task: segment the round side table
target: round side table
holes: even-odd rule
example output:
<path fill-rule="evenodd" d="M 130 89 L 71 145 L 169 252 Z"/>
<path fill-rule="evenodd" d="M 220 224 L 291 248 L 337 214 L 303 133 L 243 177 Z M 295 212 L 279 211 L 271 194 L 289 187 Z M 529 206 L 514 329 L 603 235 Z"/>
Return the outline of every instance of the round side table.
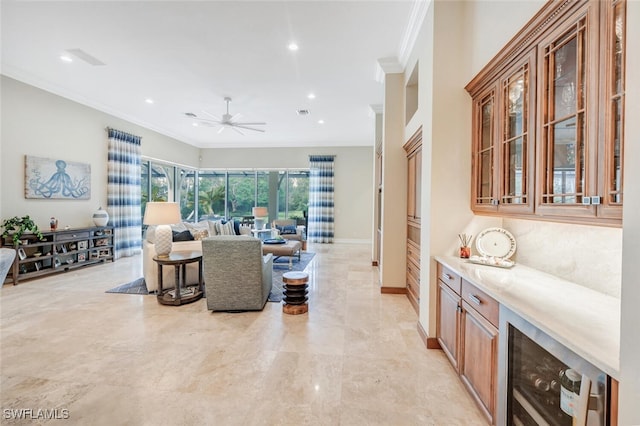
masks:
<path fill-rule="evenodd" d="M 308 312 L 308 300 L 307 296 L 308 292 L 308 274 L 304 272 L 293 271 L 284 273 L 282 278 L 284 285 L 284 289 L 283 293 L 284 297 L 283 312 L 287 314 L 294 315 L 303 314 Z"/>
<path fill-rule="evenodd" d="M 198 251 L 176 251 L 171 253 L 166 257 L 162 257 L 156 256 L 152 259 L 158 264 L 158 290 L 157 299 L 159 303 L 166 305 L 172 305 L 176 306 L 193 302 L 200 299 L 203 295 L 203 272 L 202 253 Z M 163 289 L 163 277 L 162 266 L 174 266 L 175 270 L 175 287 L 172 291 Z M 199 277 L 197 286 L 186 286 L 186 264 L 198 262 Z"/>

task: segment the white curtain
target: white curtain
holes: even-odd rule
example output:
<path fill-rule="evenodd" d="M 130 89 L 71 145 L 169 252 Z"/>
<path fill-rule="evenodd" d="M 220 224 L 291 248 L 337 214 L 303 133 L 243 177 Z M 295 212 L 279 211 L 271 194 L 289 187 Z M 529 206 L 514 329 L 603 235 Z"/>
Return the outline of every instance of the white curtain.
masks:
<path fill-rule="evenodd" d="M 108 129 L 108 212 L 110 216 L 109 222 L 114 226 L 114 258 L 127 257 L 140 253 L 141 245 L 141 138 L 115 129 Z"/>
<path fill-rule="evenodd" d="M 309 242 L 318 243 L 332 243 L 334 236 L 334 162 L 335 156 L 310 156 L 309 206 L 308 223 L 308 232 L 307 237 Z"/>

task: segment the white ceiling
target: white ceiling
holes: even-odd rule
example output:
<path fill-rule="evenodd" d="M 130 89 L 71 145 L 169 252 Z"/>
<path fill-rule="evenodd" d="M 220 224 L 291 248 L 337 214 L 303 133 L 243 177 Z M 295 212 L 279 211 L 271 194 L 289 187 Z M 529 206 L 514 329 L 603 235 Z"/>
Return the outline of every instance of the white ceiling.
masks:
<path fill-rule="evenodd" d="M 370 106 L 383 104 L 383 85 L 376 81 L 378 59 L 399 57 L 406 52 L 418 0 L 364 1 L 124 1 L 8 1 L 2 0 L 2 74 L 74 100 L 198 147 L 351 146 L 374 144 L 374 119 Z M 228 129 L 218 135 L 217 128 L 194 127 L 184 112 L 201 115 L 204 110 L 220 117 L 225 111 L 224 96 L 231 96 L 230 113 L 241 113 L 240 121 L 267 122 L 264 133 L 246 131 L 242 136 Z M 69 64 L 58 59 L 66 50 L 80 48 L 107 65 L 95 66 L 76 58 Z M 286 49 L 291 40 L 300 45 L 297 53 Z M 297 116 L 297 109 L 309 109 L 309 116 Z M 317 96 L 312 101 L 306 97 L 311 91 Z M 146 97 L 155 100 L 152 105 L 145 103 Z"/>

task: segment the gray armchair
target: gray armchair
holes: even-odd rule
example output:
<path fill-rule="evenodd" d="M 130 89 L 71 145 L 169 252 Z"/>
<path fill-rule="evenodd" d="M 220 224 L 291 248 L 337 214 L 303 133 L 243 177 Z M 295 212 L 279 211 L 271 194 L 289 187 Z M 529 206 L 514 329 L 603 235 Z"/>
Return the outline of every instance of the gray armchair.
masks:
<path fill-rule="evenodd" d="M 207 308 L 214 311 L 229 311 L 262 310 L 266 302 L 272 286 L 273 258 L 271 254 L 263 256 L 262 251 L 262 244 L 259 239 L 246 236 L 213 236 L 202 240 L 204 277 Z"/>
<path fill-rule="evenodd" d="M 7 248 L 0 248 L 0 287 L 2 286 L 11 267 L 12 267 L 16 254 L 16 250 Z"/>

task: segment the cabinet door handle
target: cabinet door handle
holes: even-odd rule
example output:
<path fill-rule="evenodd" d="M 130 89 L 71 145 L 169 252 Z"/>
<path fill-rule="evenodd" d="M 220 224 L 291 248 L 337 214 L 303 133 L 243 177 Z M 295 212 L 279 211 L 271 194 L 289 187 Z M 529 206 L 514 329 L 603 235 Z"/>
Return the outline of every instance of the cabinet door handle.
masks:
<path fill-rule="evenodd" d="M 446 273 L 445 272 L 444 276 L 447 280 L 451 280 L 452 278 L 452 276 Z"/>
<path fill-rule="evenodd" d="M 471 301 L 477 305 L 481 305 L 482 303 L 481 299 L 476 296 L 477 295 L 471 294 L 470 293 L 469 297 Z"/>

